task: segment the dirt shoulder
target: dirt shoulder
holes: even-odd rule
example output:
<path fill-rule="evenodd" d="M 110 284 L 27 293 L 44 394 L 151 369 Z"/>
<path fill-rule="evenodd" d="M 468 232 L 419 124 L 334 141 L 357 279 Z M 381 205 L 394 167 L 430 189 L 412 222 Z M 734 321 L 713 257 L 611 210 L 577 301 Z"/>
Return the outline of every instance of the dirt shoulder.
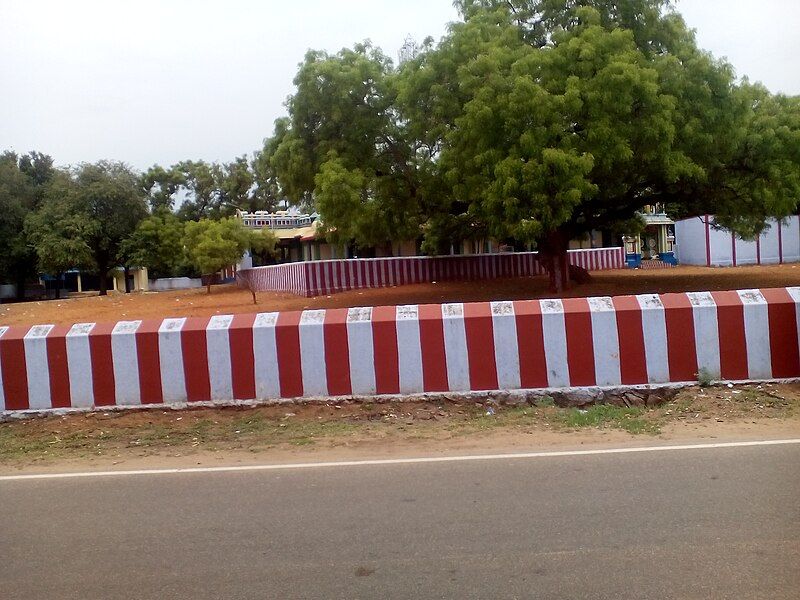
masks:
<path fill-rule="evenodd" d="M 557 408 L 545 400 L 534 406 L 498 406 L 490 401 L 470 403 L 444 402 L 409 402 L 263 406 L 242 408 L 100 412 L 34 418 L 0 423 L 0 473 L 201 466 L 343 460 L 351 459 L 508 452 L 716 440 L 778 439 L 800 437 L 800 385 L 756 385 L 736 387 L 687 388 L 661 407 L 648 409 L 598 406 L 585 410 Z"/>
<path fill-rule="evenodd" d="M 314 298 L 306 298 L 280 293 L 260 293 L 258 306 L 254 306 L 249 292 L 231 285 L 215 286 L 209 295 L 204 289 L 155 293 L 111 294 L 105 297 L 96 296 L 59 300 L 0 305 L 0 325 L 67 324 L 82 322 L 112 322 L 121 320 L 150 319 L 191 316 L 200 317 L 227 314 L 364 306 L 529 299 L 553 297 L 545 276 L 466 282 L 442 282 L 367 290 L 358 290 Z M 775 287 L 800 286 L 800 265 L 786 265 L 726 268 L 684 267 L 660 270 L 623 270 L 592 273 L 593 281 L 566 291 L 561 297 L 578 297 Z"/>

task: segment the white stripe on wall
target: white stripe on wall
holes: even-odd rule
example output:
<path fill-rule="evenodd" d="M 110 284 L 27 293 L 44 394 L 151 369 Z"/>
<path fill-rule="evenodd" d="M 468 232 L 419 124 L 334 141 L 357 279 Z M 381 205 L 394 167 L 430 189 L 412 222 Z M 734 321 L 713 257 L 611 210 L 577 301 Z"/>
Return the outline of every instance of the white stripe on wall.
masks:
<path fill-rule="evenodd" d="M 621 385 L 620 352 L 616 314 L 611 297 L 588 298 L 592 327 L 592 337 L 594 352 L 594 360 L 597 386 Z"/>
<path fill-rule="evenodd" d="M 233 320 L 233 315 L 216 315 L 211 318 L 206 329 L 206 338 L 208 357 L 215 357 L 209 361 L 208 366 L 211 396 L 212 400 L 233 400 L 231 353 L 230 348 L 229 329 Z"/>
<path fill-rule="evenodd" d="M 128 406 L 141 404 L 138 356 L 136 341 L 136 333 L 142 321 L 124 321 L 116 324 L 112 332 L 111 341 L 115 386 L 116 404 L 122 406 Z"/>
<path fill-rule="evenodd" d="M 494 348 L 499 389 L 520 389 L 520 365 L 517 334 L 516 319 L 512 302 L 491 302 Z"/>
<path fill-rule="evenodd" d="M 256 316 L 253 327 L 254 366 L 255 371 L 256 393 L 257 399 L 272 399 L 281 397 L 275 328 L 279 313 L 273 312 L 271 313 L 261 313 Z"/>
<path fill-rule="evenodd" d="M 181 341 L 181 331 L 187 318 L 172 318 L 164 320 L 159 328 L 158 341 L 160 360 L 160 368 L 163 398 L 164 403 L 185 402 L 187 398 Z"/>
<path fill-rule="evenodd" d="M 790 287 L 786 288 L 788 293 L 792 299 L 795 302 L 796 310 L 797 338 L 800 340 L 800 287 Z"/>
<path fill-rule="evenodd" d="M 51 408 L 51 400 L 46 343 L 46 337 L 54 327 L 54 325 L 40 325 L 31 327 L 24 337 L 24 349 L 26 364 L 26 370 L 28 382 L 29 409 L 44 409 Z"/>
<path fill-rule="evenodd" d="M 644 339 L 646 363 L 649 383 L 664 383 L 669 382 L 669 369 L 667 348 L 666 323 L 663 304 L 657 295 L 640 295 L 636 297 L 642 311 L 642 327 Z"/>
<path fill-rule="evenodd" d="M 692 304 L 695 335 L 695 342 L 697 353 L 698 370 L 704 370 L 717 380 L 721 377 L 719 332 L 717 309 L 715 301 L 709 292 L 690 292 L 687 296 Z"/>
<path fill-rule="evenodd" d="M 567 350 L 565 322 L 562 300 L 541 300 L 540 304 L 542 315 L 542 322 L 544 337 L 544 347 L 548 349 L 545 355 L 549 387 L 569 387 L 570 383 Z"/>
<path fill-rule="evenodd" d="M 88 408 L 94 406 L 93 383 L 92 365 L 89 341 L 89 334 L 96 325 L 92 323 L 75 324 L 66 335 L 66 344 L 71 400 L 71 405 L 75 407 Z"/>
<path fill-rule="evenodd" d="M 464 308 L 462 303 L 441 304 L 448 385 L 449 391 L 461 391 L 470 389 L 469 367 L 464 318 Z"/>
<path fill-rule="evenodd" d="M 324 327 L 325 310 L 307 310 L 302 313 L 299 326 L 302 378 L 304 390 L 304 396 L 327 396 L 327 378 L 325 358 Z"/>
<path fill-rule="evenodd" d="M 418 310 L 417 305 L 396 306 L 396 321 L 398 352 L 399 376 L 400 392 L 407 394 L 424 392 L 424 386 Z"/>
<path fill-rule="evenodd" d="M 766 300 L 759 290 L 741 290 L 737 292 L 743 304 L 745 332 L 748 363 L 749 379 L 768 379 L 772 377 L 768 308 Z"/>
<path fill-rule="evenodd" d="M 375 363 L 372 326 L 371 320 L 372 314 L 372 307 L 357 307 L 348 309 L 346 328 L 347 327 L 349 362 L 351 379 L 352 393 L 368 395 L 376 393 Z"/>

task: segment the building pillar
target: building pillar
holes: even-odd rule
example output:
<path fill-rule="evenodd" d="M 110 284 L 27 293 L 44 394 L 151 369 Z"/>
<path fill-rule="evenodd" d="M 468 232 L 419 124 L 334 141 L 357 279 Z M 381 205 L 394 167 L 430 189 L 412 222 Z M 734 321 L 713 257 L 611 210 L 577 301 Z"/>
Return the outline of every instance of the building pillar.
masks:
<path fill-rule="evenodd" d="M 80 293 L 83 291 L 82 288 L 82 282 L 81 273 L 79 272 L 78 271 L 76 280 L 77 282 L 77 292 Z"/>

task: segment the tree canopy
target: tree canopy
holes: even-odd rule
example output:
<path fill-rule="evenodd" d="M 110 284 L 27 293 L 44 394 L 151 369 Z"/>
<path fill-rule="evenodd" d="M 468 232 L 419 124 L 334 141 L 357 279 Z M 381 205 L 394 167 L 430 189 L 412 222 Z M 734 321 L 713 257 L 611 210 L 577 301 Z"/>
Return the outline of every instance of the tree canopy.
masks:
<path fill-rule="evenodd" d="M 155 278 L 168 277 L 176 277 L 186 269 L 187 261 L 184 252 L 183 242 L 185 225 L 173 212 L 163 208 L 141 221 L 134 232 L 122 244 L 120 252 L 131 266 L 143 266 L 147 268 L 151 277 Z"/>
<path fill-rule="evenodd" d="M 665 203 L 677 217 L 714 213 L 718 223 L 748 238 L 762 232 L 766 219 L 794 213 L 800 194 L 800 131 L 798 99 L 772 95 L 760 85 L 737 79 L 733 67 L 699 48 L 693 34 L 668 0 L 464 0 L 456 3 L 463 17 L 437 45 L 427 39 L 412 59 L 396 67 L 378 50 L 365 43 L 335 54 L 309 51 L 295 78 L 297 90 L 288 102 L 288 118 L 280 121 L 267 159 L 283 190 L 294 202 L 313 200 L 336 241 L 353 240 L 364 245 L 423 236 L 430 253 L 462 239 L 486 237 L 535 244 L 544 256 L 556 287 L 567 281 L 566 252 L 568 241 L 592 230 L 617 230 L 647 204 Z"/>
<path fill-rule="evenodd" d="M 13 152 L 4 152 L 0 157 L 0 282 L 9 280 L 17 283 L 19 297 L 23 296 L 25 279 L 35 273 L 36 255 L 27 236 L 24 225 L 26 216 L 40 207 L 55 174 L 52 158 L 39 152 L 33 152 L 20 156 Z"/>

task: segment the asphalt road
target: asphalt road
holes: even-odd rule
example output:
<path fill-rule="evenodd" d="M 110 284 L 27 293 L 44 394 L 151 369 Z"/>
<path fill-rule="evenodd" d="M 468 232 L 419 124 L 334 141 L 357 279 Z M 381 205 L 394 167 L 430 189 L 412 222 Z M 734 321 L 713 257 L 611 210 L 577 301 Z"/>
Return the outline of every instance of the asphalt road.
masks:
<path fill-rule="evenodd" d="M 367 466 L 261 472 L 215 473 L 0 482 L 0 596 L 9 599 L 292 598 L 637 598 L 765 598 L 800 598 L 800 445 L 451 463 Z"/>

